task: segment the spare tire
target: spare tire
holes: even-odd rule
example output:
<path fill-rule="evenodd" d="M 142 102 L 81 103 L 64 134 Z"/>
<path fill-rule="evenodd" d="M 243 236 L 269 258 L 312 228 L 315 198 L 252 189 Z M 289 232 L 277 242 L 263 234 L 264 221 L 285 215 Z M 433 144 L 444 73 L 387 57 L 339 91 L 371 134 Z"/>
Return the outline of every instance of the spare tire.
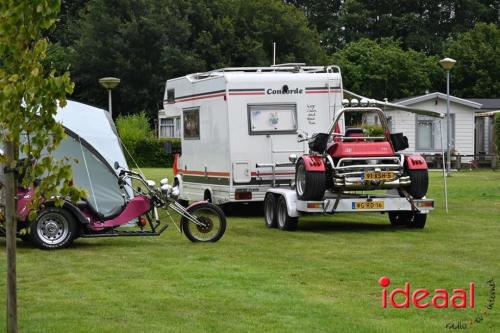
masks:
<path fill-rule="evenodd" d="M 426 169 L 424 170 L 407 170 L 407 173 L 410 178 L 411 184 L 409 188 L 408 193 L 414 198 L 419 199 L 423 198 L 426 194 L 428 190 L 429 181 L 428 180 L 428 170 Z"/>
<path fill-rule="evenodd" d="M 306 169 L 304 160 L 300 159 L 297 163 L 296 168 L 295 180 L 296 190 L 297 195 L 300 200 L 322 200 L 326 189 L 326 176 L 324 171 L 307 171 Z"/>

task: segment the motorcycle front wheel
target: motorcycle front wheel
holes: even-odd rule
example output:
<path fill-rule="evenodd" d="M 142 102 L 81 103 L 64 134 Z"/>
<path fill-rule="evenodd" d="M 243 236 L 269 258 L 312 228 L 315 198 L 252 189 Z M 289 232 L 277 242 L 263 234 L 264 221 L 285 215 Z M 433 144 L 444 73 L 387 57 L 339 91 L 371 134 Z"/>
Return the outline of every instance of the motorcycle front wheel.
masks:
<path fill-rule="evenodd" d="M 184 217 L 183 216 L 181 221 L 182 229 L 187 238 L 193 242 L 216 242 L 224 235 L 226 227 L 226 217 L 222 210 L 217 206 L 207 202 L 204 203 L 197 204 L 187 208 L 187 212 L 194 216 L 199 223 L 197 224 Z"/>

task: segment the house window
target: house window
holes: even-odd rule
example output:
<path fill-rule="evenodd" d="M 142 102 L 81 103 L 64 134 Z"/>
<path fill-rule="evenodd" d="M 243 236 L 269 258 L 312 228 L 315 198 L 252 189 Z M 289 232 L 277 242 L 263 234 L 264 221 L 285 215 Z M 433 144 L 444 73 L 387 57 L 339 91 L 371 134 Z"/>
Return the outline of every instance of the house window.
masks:
<path fill-rule="evenodd" d="M 160 121 L 160 129 L 159 127 L 160 133 L 159 137 L 166 137 L 168 138 L 175 137 L 174 134 L 175 133 L 174 128 L 174 118 L 161 118 Z"/>
<path fill-rule="evenodd" d="M 296 133 L 297 129 L 297 109 L 296 104 L 264 104 L 252 105 L 248 104 L 248 118 L 249 134 L 253 135 L 260 134 L 275 134 Z"/>
<path fill-rule="evenodd" d="M 184 125 L 183 130 L 183 134 L 184 139 L 200 139 L 200 125 L 199 112 L 199 108 L 193 108 L 189 109 L 183 109 L 183 123 Z"/>
<path fill-rule="evenodd" d="M 447 145 L 447 118 L 441 119 L 433 117 L 417 115 L 416 118 L 416 149 L 422 151 L 426 151 L 441 150 L 441 128 L 442 130 L 442 137 L 443 147 L 446 151 Z M 451 147 L 454 148 L 455 144 L 455 114 L 450 114 L 451 124 Z M 440 121 L 442 121 L 442 128 L 440 125 Z"/>
<path fill-rule="evenodd" d="M 170 104 L 174 104 L 175 102 L 175 90 L 173 89 L 168 89 L 167 92 L 167 103 Z"/>

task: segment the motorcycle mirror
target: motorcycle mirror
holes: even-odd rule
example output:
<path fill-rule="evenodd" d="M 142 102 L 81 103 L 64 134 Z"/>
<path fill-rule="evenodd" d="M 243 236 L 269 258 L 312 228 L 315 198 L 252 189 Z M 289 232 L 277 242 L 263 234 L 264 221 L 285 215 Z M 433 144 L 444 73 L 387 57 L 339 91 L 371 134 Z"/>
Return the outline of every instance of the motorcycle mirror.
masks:
<path fill-rule="evenodd" d="M 116 160 L 114 163 L 114 169 L 117 170 L 121 167 L 120 166 L 118 162 Z"/>

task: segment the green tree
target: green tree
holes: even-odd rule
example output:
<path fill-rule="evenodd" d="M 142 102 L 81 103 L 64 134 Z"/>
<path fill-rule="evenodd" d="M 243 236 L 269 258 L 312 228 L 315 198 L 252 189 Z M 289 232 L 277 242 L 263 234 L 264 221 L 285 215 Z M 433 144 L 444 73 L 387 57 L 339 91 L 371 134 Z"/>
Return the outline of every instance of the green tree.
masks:
<path fill-rule="evenodd" d="M 332 62 L 340 65 L 343 75 L 344 87 L 357 93 L 373 98 L 381 99 L 386 98 L 390 100 L 424 93 L 428 89 L 433 89 L 433 82 L 439 82 L 442 72 L 439 67 L 437 57 L 427 56 L 423 53 L 412 50 L 405 51 L 400 46 L 399 42 L 389 39 L 382 39 L 377 41 L 363 39 L 349 44 L 343 49 L 337 52 L 332 56 Z"/>
<path fill-rule="evenodd" d="M 54 61 L 60 69 L 70 66 L 75 83 L 75 99 L 106 106 L 106 94 L 96 81 L 102 76 L 115 76 L 121 78 L 121 84 L 113 93 L 115 115 L 146 111 L 150 119 L 155 117 L 162 99 L 165 81 L 170 78 L 196 72 L 231 66 L 269 66 L 272 61 L 272 43 L 277 41 L 277 62 L 290 62 L 325 63 L 325 53 L 319 43 L 319 37 L 315 30 L 308 27 L 304 14 L 296 8 L 276 0 L 271 1 L 261 0 L 250 1 L 228 0 L 201 1 L 193 0 L 179 1 L 169 0 L 90 0 L 81 12 L 81 18 L 76 25 L 74 33 L 76 39 L 66 48 L 53 51 Z"/>
<path fill-rule="evenodd" d="M 461 34 L 447 45 L 445 55 L 453 58 L 458 61 L 451 71 L 451 88 L 454 95 L 465 97 L 488 98 L 498 98 L 500 94 L 500 30 L 497 25 L 492 24 L 478 23 L 474 28 L 465 33 Z"/>
<path fill-rule="evenodd" d="M 60 5 L 58 0 L 31 1 L 25 0 L 5 0 L 0 3 L 0 124 L 1 134 L 0 141 L 4 144 L 5 154 L 0 157 L 0 162 L 6 173 L 4 177 L 5 193 L 4 203 L 7 246 L 7 332 L 17 332 L 17 307 L 15 261 L 15 248 L 17 219 L 15 198 L 17 187 L 17 174 L 25 175 L 20 181 L 25 186 L 32 186 L 35 179 L 42 178 L 33 198 L 39 198 L 42 192 L 46 197 L 59 195 L 63 197 L 70 196 L 74 198 L 80 195 L 79 191 L 70 186 L 71 170 L 69 166 L 64 165 L 64 161 L 53 161 L 50 156 L 42 156 L 43 151 L 51 153 L 64 137 L 64 128 L 53 119 L 59 105 L 66 105 L 66 94 L 71 93 L 73 86 L 68 73 L 58 76 L 55 71 L 43 66 L 48 43 L 47 39 L 43 38 L 43 32 L 54 25 Z M 33 219 L 38 200 L 34 200 L 30 216 Z M 21 163 L 18 158 L 19 151 L 27 157 Z"/>
<path fill-rule="evenodd" d="M 401 40 L 403 48 L 423 51 L 429 54 L 436 54 L 442 50 L 443 42 L 448 38 L 471 29 L 478 21 L 499 24 L 500 1 L 496 0 L 442 0 L 438 1 L 424 0 L 407 1 L 393 0 L 383 0 L 379 1 L 363 0 L 328 1 L 324 0 L 285 0 L 285 2 L 292 3 L 305 12 L 309 20 L 318 30 L 321 35 L 322 43 L 329 50 L 337 50 L 343 48 L 346 44 L 363 38 L 376 39 L 386 37 L 390 37 Z"/>

